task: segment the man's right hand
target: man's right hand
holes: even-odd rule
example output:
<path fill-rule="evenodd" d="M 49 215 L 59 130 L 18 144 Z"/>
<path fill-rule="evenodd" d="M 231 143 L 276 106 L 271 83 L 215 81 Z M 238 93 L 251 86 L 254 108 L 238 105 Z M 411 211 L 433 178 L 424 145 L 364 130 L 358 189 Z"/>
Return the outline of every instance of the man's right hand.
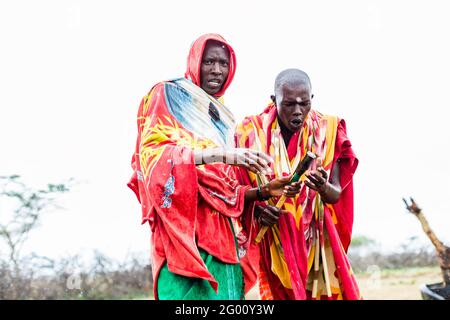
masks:
<path fill-rule="evenodd" d="M 287 197 L 295 197 L 300 191 L 301 181 L 290 183 L 292 176 L 291 174 L 290 176 L 286 176 L 277 178 L 272 180 L 267 184 L 265 186 L 264 191 L 268 191 L 270 197 L 278 197 L 284 195 Z"/>
<path fill-rule="evenodd" d="M 251 171 L 256 174 L 266 175 L 271 173 L 270 165 L 273 161 L 273 159 L 265 153 L 249 149 L 243 148 L 234 148 L 226 150 L 226 163 L 233 165 L 241 166 Z"/>
<path fill-rule="evenodd" d="M 264 226 L 271 226 L 277 224 L 278 221 L 280 217 L 283 212 L 281 209 L 274 206 L 268 205 L 265 207 L 258 205 L 255 208 L 255 216 L 260 224 Z"/>

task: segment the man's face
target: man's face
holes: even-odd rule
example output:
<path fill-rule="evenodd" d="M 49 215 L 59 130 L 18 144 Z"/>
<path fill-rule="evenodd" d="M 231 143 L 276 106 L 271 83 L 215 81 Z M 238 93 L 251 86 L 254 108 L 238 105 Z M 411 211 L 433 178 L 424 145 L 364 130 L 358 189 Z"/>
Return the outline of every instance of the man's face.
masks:
<path fill-rule="evenodd" d="M 229 52 L 227 48 L 223 45 L 219 43 L 210 41 L 206 44 L 202 59 L 200 73 L 201 88 L 207 92 L 208 94 L 213 95 L 220 91 L 223 85 L 227 79 L 229 71 Z"/>
<path fill-rule="evenodd" d="M 303 83 L 295 84 L 289 83 L 285 83 L 277 90 L 275 99 L 278 112 L 278 117 L 282 122 L 286 128 L 292 132 L 295 132 L 301 129 L 308 113 L 311 108 L 311 94 L 310 85 Z"/>

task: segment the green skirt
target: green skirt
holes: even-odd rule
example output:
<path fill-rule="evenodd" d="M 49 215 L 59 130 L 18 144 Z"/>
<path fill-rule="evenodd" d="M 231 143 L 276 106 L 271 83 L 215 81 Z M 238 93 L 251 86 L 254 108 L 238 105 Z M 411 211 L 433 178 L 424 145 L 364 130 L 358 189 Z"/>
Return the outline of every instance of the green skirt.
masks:
<path fill-rule="evenodd" d="M 161 268 L 158 279 L 158 298 L 161 300 L 244 300 L 244 282 L 240 263 L 234 264 L 230 264 L 224 263 L 206 252 L 205 250 L 199 248 L 200 255 L 209 271 L 218 283 L 218 293 L 215 292 L 208 281 L 203 279 L 187 277 L 170 272 L 167 266 L 167 261 Z M 232 225 L 230 220 L 230 226 L 234 232 Z M 237 251 L 237 242 L 235 237 L 236 249 Z"/>
<path fill-rule="evenodd" d="M 220 261 L 200 248 L 199 250 L 201 256 L 210 272 L 218 283 L 218 293 L 215 292 L 208 281 L 203 279 L 186 277 L 173 273 L 168 270 L 167 263 L 165 263 L 160 272 L 158 279 L 158 298 L 161 300 L 242 300 L 244 297 L 244 289 L 242 272 L 240 264 L 227 264 Z"/>

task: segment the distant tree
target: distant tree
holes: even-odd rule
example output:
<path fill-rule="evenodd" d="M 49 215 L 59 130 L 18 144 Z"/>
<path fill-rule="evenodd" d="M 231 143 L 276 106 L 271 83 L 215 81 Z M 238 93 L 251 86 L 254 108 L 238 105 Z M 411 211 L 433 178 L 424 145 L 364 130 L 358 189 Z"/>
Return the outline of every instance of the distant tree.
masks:
<path fill-rule="evenodd" d="M 13 269 L 16 274 L 20 271 L 20 266 L 21 250 L 31 231 L 38 226 L 43 214 L 56 208 L 60 208 L 56 202 L 56 195 L 70 191 L 68 188 L 74 184 L 72 179 L 65 183 L 53 184 L 47 184 L 46 188 L 42 189 L 36 189 L 26 186 L 21 180 L 19 175 L 11 175 L 9 176 L 0 176 L 0 199 L 6 198 L 13 201 L 14 204 L 12 212 L 0 212 L 0 240 L 6 245 L 9 263 L 12 264 Z"/>
<path fill-rule="evenodd" d="M 361 235 L 357 236 L 352 237 L 351 246 L 354 247 L 362 247 L 370 245 L 375 244 L 375 240 L 372 239 L 368 237 Z"/>

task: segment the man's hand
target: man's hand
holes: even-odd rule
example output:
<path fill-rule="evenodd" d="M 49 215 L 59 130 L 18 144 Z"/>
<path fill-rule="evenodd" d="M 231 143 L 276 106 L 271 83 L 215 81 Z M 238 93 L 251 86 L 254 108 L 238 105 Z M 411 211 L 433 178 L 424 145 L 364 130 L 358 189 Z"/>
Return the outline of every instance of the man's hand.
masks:
<path fill-rule="evenodd" d="M 295 195 L 299 193 L 300 189 L 301 183 L 300 181 L 294 183 L 290 183 L 290 179 L 292 178 L 292 175 L 274 179 L 269 182 L 263 189 L 263 196 L 264 192 L 268 193 L 270 197 L 278 197 L 284 195 L 287 197 L 295 197 Z"/>
<path fill-rule="evenodd" d="M 329 182 L 327 173 L 322 166 L 322 162 L 319 158 L 317 169 L 310 172 L 306 174 L 307 179 L 305 180 L 305 184 L 310 188 L 316 191 L 320 194 L 322 200 L 326 203 L 335 204 L 339 199 L 342 191 L 340 184 L 340 172 L 338 160 L 333 166 L 331 182 L 330 180 Z"/>
<path fill-rule="evenodd" d="M 284 211 L 274 206 L 267 205 L 269 206 L 264 207 L 257 205 L 255 208 L 255 215 L 259 223 L 264 226 L 270 226 L 274 225 L 278 222 L 279 218 Z"/>
<path fill-rule="evenodd" d="M 306 174 L 307 180 L 305 180 L 305 184 L 312 189 L 316 191 L 321 194 L 326 193 L 326 191 L 328 187 L 328 177 L 327 173 L 322 166 L 321 166 L 316 169 L 318 170 L 313 170 Z"/>
<path fill-rule="evenodd" d="M 271 173 L 270 165 L 273 161 L 272 158 L 263 152 L 253 150 L 244 148 L 232 148 L 226 150 L 225 156 L 227 164 L 241 166 L 253 172 L 253 173 L 265 175 Z"/>

